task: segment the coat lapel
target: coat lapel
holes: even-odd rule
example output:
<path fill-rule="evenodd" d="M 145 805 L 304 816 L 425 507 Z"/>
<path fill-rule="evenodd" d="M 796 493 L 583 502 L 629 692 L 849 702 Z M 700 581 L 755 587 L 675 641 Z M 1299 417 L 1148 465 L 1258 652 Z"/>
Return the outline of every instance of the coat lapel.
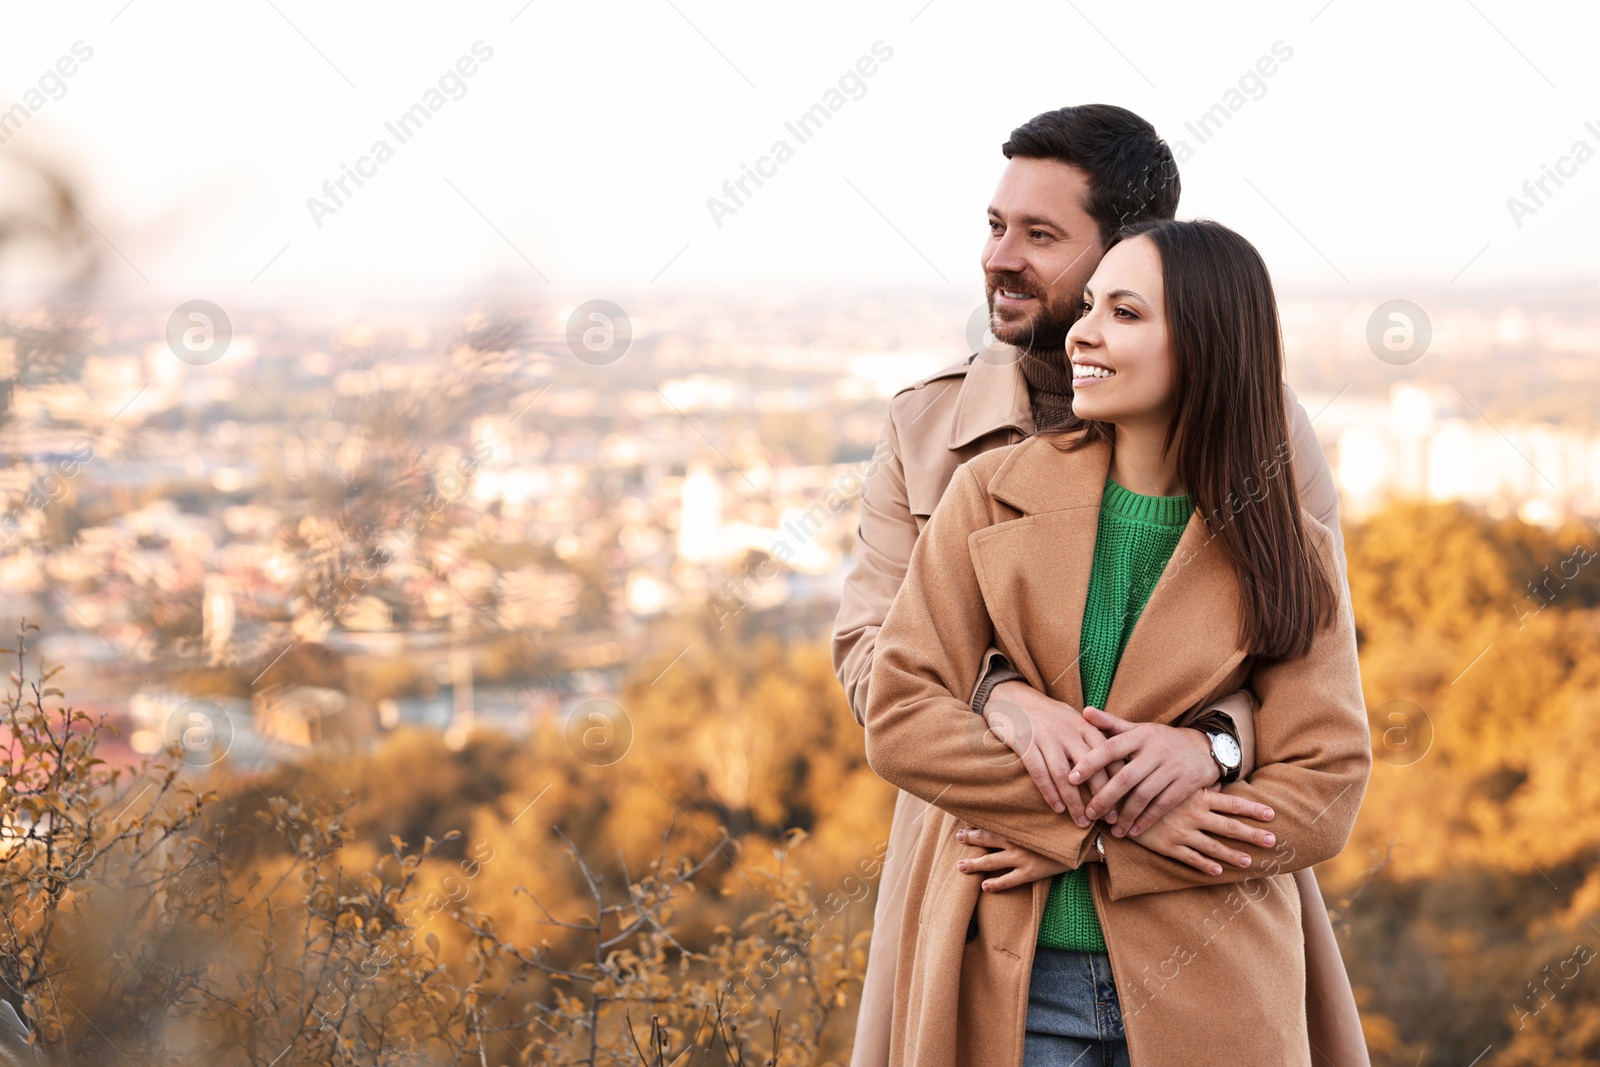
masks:
<path fill-rule="evenodd" d="M 1032 436 L 1017 447 L 993 475 L 987 487 L 993 497 L 1021 512 L 1021 516 L 975 532 L 968 541 L 979 583 L 997 635 L 997 645 L 1038 690 L 1075 707 L 1082 707 L 1079 641 L 1110 448 L 1100 441 L 1071 452 L 1063 448 L 1067 439 Z"/>
<path fill-rule="evenodd" d="M 1027 516 L 975 533 L 969 542 L 979 583 L 996 632 L 997 646 L 1036 689 L 1075 707 L 1083 706 L 1079 669 L 1079 639 L 1098 520 L 1098 508 L 1084 508 L 1069 512 Z"/>
<path fill-rule="evenodd" d="M 1096 441 L 1072 452 L 1065 449 L 1072 438 L 1050 434 L 1027 439 L 996 469 L 987 486 L 989 494 L 1022 514 L 971 534 L 969 545 L 982 594 L 995 628 L 998 646 L 1036 689 L 1081 709 L 1080 637 L 1111 447 Z M 1117 669 L 1105 710 L 1134 722 L 1171 721 L 1207 697 L 1245 658 L 1236 640 L 1239 611 L 1236 579 L 1231 565 L 1198 513 L 1193 515 L 1133 631 Z"/>
<path fill-rule="evenodd" d="M 1198 510 L 1193 514 L 1135 626 L 1119 662 L 1106 703 L 1108 712 L 1133 722 L 1169 722 L 1213 694 L 1217 686 L 1241 664 L 1247 654 L 1236 641 L 1239 618 L 1238 584 L 1235 573 L 1220 544 L 1213 539 Z"/>

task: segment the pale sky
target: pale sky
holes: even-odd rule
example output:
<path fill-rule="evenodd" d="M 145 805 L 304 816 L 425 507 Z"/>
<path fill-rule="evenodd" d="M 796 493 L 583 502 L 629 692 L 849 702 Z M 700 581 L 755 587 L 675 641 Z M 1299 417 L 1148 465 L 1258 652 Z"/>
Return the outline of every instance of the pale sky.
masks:
<path fill-rule="evenodd" d="M 327 296 L 421 298 L 463 293 L 492 278 L 538 293 L 600 295 L 646 288 L 754 293 L 766 288 L 916 288 L 955 295 L 980 293 L 977 254 L 1007 132 L 1036 113 L 1072 102 L 1115 102 L 1146 116 L 1171 143 L 1187 142 L 1181 215 L 1221 219 L 1256 242 L 1285 290 L 1503 284 L 1600 276 L 1600 63 L 1600 4 L 1487 0 L 1194 3 L 1017 2 L 1000 6 L 950 0 L 763 5 L 705 0 L 419 4 L 111 0 L 84 4 L 8 4 L 0 50 L 0 102 L 45 101 L 0 150 L 0 181 L 27 200 L 6 160 L 25 154 L 58 161 L 85 182 L 84 214 L 115 250 L 106 280 L 132 294 L 285 301 Z M 782 138 L 794 151 L 719 228 L 706 202 Z M 383 139 L 393 151 L 319 228 L 306 202 Z M 878 47 L 870 77 L 847 78 L 845 104 L 804 144 L 785 128 Z M 479 43 L 480 57 L 404 144 L 388 128 Z M 1277 48 L 1273 75 L 1244 83 L 1243 103 L 1205 144 L 1187 128 Z M 1567 174 L 1534 204 L 1521 188 L 1548 167 Z M 93 54 L 57 83 L 48 72 L 81 41 Z M 1514 220 L 1506 199 L 1517 196 L 1534 209 Z"/>

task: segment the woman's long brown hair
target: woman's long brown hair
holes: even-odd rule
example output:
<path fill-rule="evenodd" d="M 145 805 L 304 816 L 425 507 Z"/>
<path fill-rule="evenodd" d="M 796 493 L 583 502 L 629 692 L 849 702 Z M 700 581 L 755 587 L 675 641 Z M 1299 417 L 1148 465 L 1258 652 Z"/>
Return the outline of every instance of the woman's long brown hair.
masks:
<path fill-rule="evenodd" d="M 1277 308 L 1268 269 L 1256 249 L 1242 236 L 1216 222 L 1161 219 L 1125 226 L 1111 243 L 1146 236 L 1156 245 L 1164 271 L 1165 307 L 1175 364 L 1175 410 L 1164 447 L 1178 447 L 1178 466 L 1189 495 L 1238 574 L 1242 607 L 1239 639 L 1256 657 L 1288 660 L 1307 653 L 1316 629 L 1333 621 L 1339 595 L 1316 558 L 1305 528 L 1291 463 L 1284 395 L 1282 342 Z M 1097 439 L 1114 442 L 1114 425 L 1084 420 L 1066 428 L 1087 430 L 1078 445 Z"/>

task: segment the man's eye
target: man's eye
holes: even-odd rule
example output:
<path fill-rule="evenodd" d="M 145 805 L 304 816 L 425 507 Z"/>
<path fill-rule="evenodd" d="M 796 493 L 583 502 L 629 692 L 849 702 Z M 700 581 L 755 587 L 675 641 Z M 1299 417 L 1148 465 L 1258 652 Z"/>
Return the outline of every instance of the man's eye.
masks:
<path fill-rule="evenodd" d="M 1036 239 L 1047 239 L 1051 236 L 1044 231 L 1036 230 L 1032 230 L 1029 235 Z"/>
<path fill-rule="evenodd" d="M 994 220 L 989 220 L 989 226 L 991 233 L 999 233 L 1003 228 L 1001 224 Z"/>

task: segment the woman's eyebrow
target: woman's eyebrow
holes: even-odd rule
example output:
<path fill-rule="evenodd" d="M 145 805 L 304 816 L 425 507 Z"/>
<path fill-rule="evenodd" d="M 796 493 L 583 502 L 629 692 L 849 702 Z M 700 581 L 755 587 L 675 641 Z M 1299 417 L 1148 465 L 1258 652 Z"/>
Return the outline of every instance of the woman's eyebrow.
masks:
<path fill-rule="evenodd" d="M 1148 303 L 1142 295 L 1132 290 L 1123 288 L 1114 290 L 1107 294 L 1106 300 L 1115 300 L 1124 297 L 1131 297 L 1143 303 Z"/>

